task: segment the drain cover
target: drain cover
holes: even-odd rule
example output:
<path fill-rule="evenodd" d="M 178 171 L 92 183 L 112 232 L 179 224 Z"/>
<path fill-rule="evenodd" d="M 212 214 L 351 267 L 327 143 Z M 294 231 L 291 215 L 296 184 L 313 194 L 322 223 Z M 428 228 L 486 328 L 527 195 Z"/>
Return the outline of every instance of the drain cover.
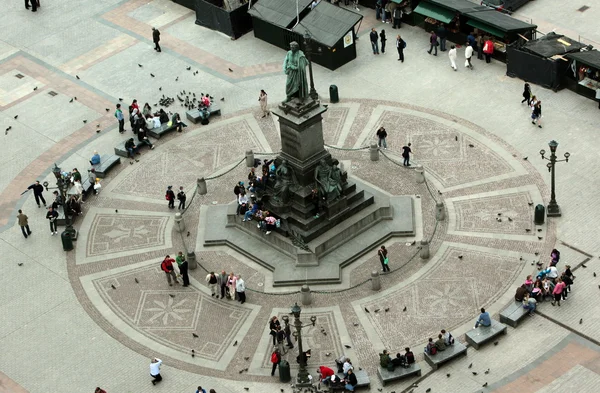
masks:
<path fill-rule="evenodd" d="M 590 7 L 585 5 L 583 6 L 577 10 L 580 12 L 583 12 L 590 8 Z"/>

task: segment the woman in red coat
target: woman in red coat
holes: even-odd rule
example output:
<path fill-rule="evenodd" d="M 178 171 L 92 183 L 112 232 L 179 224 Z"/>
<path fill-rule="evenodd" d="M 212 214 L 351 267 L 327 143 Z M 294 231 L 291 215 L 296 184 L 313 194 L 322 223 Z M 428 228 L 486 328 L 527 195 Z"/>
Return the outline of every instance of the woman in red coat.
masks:
<path fill-rule="evenodd" d="M 493 42 L 489 37 L 485 37 L 485 43 L 484 41 L 483 52 L 485 56 L 486 62 L 486 63 L 490 63 L 491 59 L 491 55 L 492 55 L 494 50 L 494 46 Z"/>

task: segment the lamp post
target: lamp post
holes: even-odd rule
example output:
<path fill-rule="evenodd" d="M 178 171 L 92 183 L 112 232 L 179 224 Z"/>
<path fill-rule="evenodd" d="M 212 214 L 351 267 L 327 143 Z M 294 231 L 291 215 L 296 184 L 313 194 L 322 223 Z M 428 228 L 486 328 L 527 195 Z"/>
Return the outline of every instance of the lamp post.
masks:
<path fill-rule="evenodd" d="M 48 182 L 44 182 L 43 184 L 46 190 L 53 189 L 57 189 L 60 193 L 62 201 L 66 224 L 65 232 L 69 235 L 71 239 L 76 240 L 77 236 L 77 232 L 72 225 L 72 211 L 68 208 L 67 203 L 67 195 L 69 188 L 69 181 L 63 177 L 61 168 L 55 164 L 52 170 L 57 182 L 57 187 L 48 187 Z"/>
<path fill-rule="evenodd" d="M 302 329 L 306 327 L 315 326 L 316 320 L 315 316 L 310 317 L 311 325 L 304 325 L 300 319 L 301 308 L 296 302 L 291 311 L 294 317 L 294 326 L 296 330 L 294 333 L 298 343 L 299 354 L 299 369 L 298 373 L 296 387 L 308 387 L 312 386 L 307 369 L 307 359 L 304 353 L 302 343 Z"/>
<path fill-rule="evenodd" d="M 309 71 L 309 75 L 310 87 L 309 96 L 314 100 L 318 100 L 318 94 L 315 89 L 314 84 L 312 65 L 312 49 L 311 40 L 312 42 L 311 36 L 307 33 L 304 34 L 304 39 L 305 53 L 308 61 Z"/>
<path fill-rule="evenodd" d="M 551 174 L 551 199 L 547 207 L 547 217 L 561 217 L 561 211 L 559 206 L 556 201 L 555 188 L 555 164 L 558 162 L 568 162 L 571 153 L 565 152 L 564 155 L 565 159 L 559 160 L 557 159 L 556 152 L 558 144 L 555 140 L 551 140 L 548 145 L 551 153 L 549 158 L 545 157 L 546 152 L 544 149 L 540 150 L 541 158 L 549 161 L 546 166 Z"/>

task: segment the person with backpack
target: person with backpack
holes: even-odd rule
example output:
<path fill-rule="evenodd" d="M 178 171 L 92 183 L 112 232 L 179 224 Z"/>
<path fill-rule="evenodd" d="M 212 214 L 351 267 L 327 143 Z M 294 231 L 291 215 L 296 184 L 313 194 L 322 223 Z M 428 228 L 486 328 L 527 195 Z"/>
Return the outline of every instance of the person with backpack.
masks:
<path fill-rule="evenodd" d="M 211 295 L 212 297 L 217 296 L 218 299 L 217 285 L 218 281 L 217 277 L 214 272 L 210 272 L 206 277 L 205 280 L 207 283 L 211 291 Z"/>
<path fill-rule="evenodd" d="M 278 349 L 275 349 L 272 354 L 271 359 L 271 363 L 273 364 L 272 369 L 271 376 L 274 376 L 275 372 L 275 371 L 281 360 L 281 357 L 279 353 Z"/>
<path fill-rule="evenodd" d="M 415 359 L 414 354 L 410 349 L 409 347 L 405 347 L 405 354 L 404 356 L 406 360 L 407 365 L 409 365 L 415 363 Z"/>
<path fill-rule="evenodd" d="M 403 51 L 406 47 L 406 42 L 402 39 L 400 35 L 398 34 L 397 36 L 396 45 L 398 53 L 399 59 L 398 57 L 398 61 L 404 62 L 404 56 Z"/>
<path fill-rule="evenodd" d="M 174 193 L 172 189 L 172 186 L 168 186 L 165 197 L 168 202 L 168 206 L 170 209 L 174 209 L 175 194 Z"/>
<path fill-rule="evenodd" d="M 164 259 L 161 264 L 161 269 L 166 275 L 169 286 L 172 286 L 171 277 L 177 285 L 180 282 L 178 281 L 174 270 L 173 263 L 176 260 L 172 259 L 168 254 Z"/>
<path fill-rule="evenodd" d="M 437 348 L 432 338 L 429 338 L 428 341 L 427 345 L 425 348 L 425 353 L 429 354 L 430 355 L 435 355 L 437 352 Z"/>

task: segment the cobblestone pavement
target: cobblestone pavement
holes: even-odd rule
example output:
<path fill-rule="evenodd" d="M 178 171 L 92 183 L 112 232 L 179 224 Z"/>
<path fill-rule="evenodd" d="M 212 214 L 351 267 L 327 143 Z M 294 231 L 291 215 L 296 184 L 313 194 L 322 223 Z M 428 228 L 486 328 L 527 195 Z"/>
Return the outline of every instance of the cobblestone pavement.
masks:
<path fill-rule="evenodd" d="M 102 1 L 81 7 L 75 0 L 45 4 L 34 14 L 15 2 L 0 18 L 5 34 L 0 40 L 0 120 L 11 128 L 3 137 L 0 174 L 0 247 L 6 267 L 1 281 L 2 321 L 0 368 L 0 392 L 91 392 L 98 385 L 111 392 L 149 392 L 148 362 L 152 356 L 164 359 L 163 380 L 153 391 L 194 392 L 198 384 L 221 393 L 292 391 L 269 374 L 272 345 L 267 322 L 271 315 L 288 316 L 291 305 L 300 300 L 299 288 L 272 288 L 271 272 L 227 247 L 204 248 L 201 241 L 204 228 L 211 229 L 202 222 L 207 205 L 231 203 L 233 184 L 246 178 L 245 152 L 271 153 L 280 150 L 279 126 L 272 116 L 261 118 L 257 104 L 258 90 L 267 90 L 271 106 L 283 98 L 282 51 L 247 34 L 236 41 L 195 25 L 193 12 L 167 0 Z M 405 63 L 399 65 L 393 54 L 371 56 L 367 39 L 357 41 L 358 59 L 334 72 L 315 66 L 316 88 L 324 94 L 329 84 L 338 85 L 342 101 L 328 106 L 323 125 L 325 144 L 351 175 L 390 195 L 413 195 L 417 225 L 415 238 L 387 240 L 392 273 L 381 276 L 382 290 L 372 291 L 369 276 L 381 267 L 375 249 L 343 269 L 343 285 L 314 287 L 311 306 L 303 306 L 303 323 L 316 316 L 315 326 L 303 330 L 304 347 L 312 350 L 309 372 L 344 352 L 371 377 L 372 389 L 382 387 L 376 375 L 379 351 L 414 347 L 424 376 L 386 385 L 384 391 L 413 392 L 513 392 L 594 391 L 600 379 L 600 310 L 596 301 L 600 274 L 596 199 L 597 131 L 598 105 L 567 90 L 553 93 L 534 86 L 534 91 L 544 102 L 544 129 L 531 128 L 526 107 L 519 106 L 522 81 L 505 77 L 505 64 L 475 62 L 475 71 L 451 72 L 444 55 L 434 58 L 425 54 L 427 35 L 422 29 L 405 26 L 400 31 L 409 44 Z M 173 96 L 182 92 L 209 93 L 222 103 L 223 116 L 213 118 L 208 126 L 193 125 L 157 140 L 154 151 L 143 151 L 139 163 L 122 162 L 102 180 L 102 190 L 83 204 L 83 215 L 74 224 L 80 233 L 74 250 L 65 254 L 58 238 L 48 235 L 46 219 L 29 193 L 19 196 L 35 179 L 52 182 L 51 166 L 85 169 L 93 150 L 108 154 L 125 137 L 117 133 L 113 110 L 115 102 L 157 102 L 161 95 Z M 469 350 L 467 355 L 434 372 L 420 354 L 426 339 L 446 327 L 462 342 L 481 306 L 496 316 L 511 301 L 515 288 L 556 247 L 562 251 L 561 266 L 571 264 L 577 277 L 568 300 L 558 308 L 542 302 L 536 315 L 510 331 L 495 345 Z M 560 141 L 559 152 L 571 151 L 571 159 L 557 167 L 557 194 L 564 215 L 537 226 L 533 223 L 534 206 L 549 202 L 548 173 L 537 152 L 551 139 Z M 580 24 L 586 37 L 597 39 L 597 26 L 569 11 L 561 22 L 544 7 L 555 9 L 560 5 L 535 1 L 522 8 L 518 17 L 539 14 L 541 27 L 558 26 L 575 32 Z M 248 287 L 246 304 L 213 297 L 204 279 L 208 270 L 241 273 Z M 190 271 L 191 287 L 169 286 L 159 265 L 163 256 L 181 251 L 195 251 L 199 267 Z M 183 232 L 174 231 L 174 212 L 168 209 L 163 195 L 167 186 L 184 187 L 189 197 Z M 375 162 L 364 147 L 376 142 L 375 132 L 382 124 L 388 130 L 388 147 Z M 17 208 L 28 214 L 33 235 L 25 240 L 15 222 Z M 161 28 L 163 53 L 151 51 L 152 26 Z M 360 32 L 383 26 L 368 9 Z M 402 167 L 401 148 L 411 142 L 413 168 Z M 208 194 L 192 196 L 198 177 L 208 178 Z M 419 258 L 420 240 L 429 240 L 431 258 Z M 284 355 L 296 373 L 297 345 Z M 427 183 L 417 184 L 414 166 L 423 165 Z M 437 202 L 443 202 L 446 219 L 436 221 Z M 588 0 L 593 16 L 600 2 Z M 178 104 L 167 109 L 184 113 Z"/>

